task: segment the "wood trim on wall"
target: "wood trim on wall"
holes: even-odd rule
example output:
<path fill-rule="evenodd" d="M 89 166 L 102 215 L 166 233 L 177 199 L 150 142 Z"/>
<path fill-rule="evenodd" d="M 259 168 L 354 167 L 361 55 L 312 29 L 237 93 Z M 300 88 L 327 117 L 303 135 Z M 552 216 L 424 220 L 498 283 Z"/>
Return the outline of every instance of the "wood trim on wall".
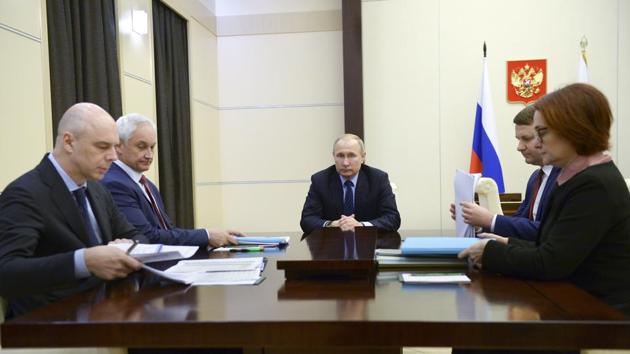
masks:
<path fill-rule="evenodd" d="M 361 15 L 361 1 L 355 0 L 342 0 L 342 19 L 343 41 L 344 102 L 344 114 L 345 132 L 355 134 L 364 139 L 363 102 L 362 58 L 362 38 Z"/>

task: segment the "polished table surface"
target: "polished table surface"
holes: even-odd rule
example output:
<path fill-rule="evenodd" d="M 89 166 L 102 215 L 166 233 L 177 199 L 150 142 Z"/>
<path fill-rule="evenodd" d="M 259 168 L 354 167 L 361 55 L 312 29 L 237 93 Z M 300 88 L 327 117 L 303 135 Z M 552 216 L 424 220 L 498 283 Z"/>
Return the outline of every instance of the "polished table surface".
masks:
<path fill-rule="evenodd" d="M 161 284 L 146 274 L 138 273 L 126 279 L 108 283 L 97 289 L 63 300 L 2 324 L 1 329 L 2 347 L 80 347 L 84 346 L 131 347 L 165 346 L 170 347 L 371 347 L 438 346 L 477 348 L 537 348 L 560 349 L 595 348 L 630 348 L 630 324 L 622 314 L 568 283 L 527 281 L 474 271 L 467 272 L 473 281 L 469 284 L 405 285 L 397 281 L 397 273 L 380 273 L 372 280 L 337 278 L 310 280 L 286 280 L 283 271 L 276 268 L 276 260 L 321 258 L 320 251 L 326 247 L 321 240 L 339 233 L 335 228 L 313 233 L 301 242 L 301 235 L 293 235 L 287 249 L 263 252 L 268 261 L 264 271 L 265 281 L 255 286 L 209 286 L 189 287 L 171 284 Z M 380 233 L 376 247 L 398 248 L 401 237 L 396 233 Z M 203 252 L 194 257 L 201 258 L 261 256 L 260 253 Z M 377 232 L 372 228 L 363 228 L 356 231 L 358 251 L 362 239 Z M 354 252 L 340 251 L 330 261 L 357 257 Z M 175 263 L 160 264 L 163 269 Z"/>

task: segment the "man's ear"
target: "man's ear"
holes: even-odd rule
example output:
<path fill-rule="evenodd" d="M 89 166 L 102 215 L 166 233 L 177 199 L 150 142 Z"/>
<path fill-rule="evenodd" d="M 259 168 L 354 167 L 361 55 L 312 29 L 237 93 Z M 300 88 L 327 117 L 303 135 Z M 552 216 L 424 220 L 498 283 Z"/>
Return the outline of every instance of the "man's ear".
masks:
<path fill-rule="evenodd" d="M 62 138 L 64 150 L 69 153 L 73 152 L 75 139 L 72 133 L 66 131 L 66 132 L 63 133 L 63 138 Z"/>

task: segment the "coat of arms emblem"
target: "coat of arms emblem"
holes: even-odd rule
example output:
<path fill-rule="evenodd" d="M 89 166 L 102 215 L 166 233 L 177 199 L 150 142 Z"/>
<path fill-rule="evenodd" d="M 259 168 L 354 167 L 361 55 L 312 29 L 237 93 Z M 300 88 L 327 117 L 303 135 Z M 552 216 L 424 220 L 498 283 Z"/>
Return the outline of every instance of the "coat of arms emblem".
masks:
<path fill-rule="evenodd" d="M 508 61 L 507 64 L 508 102 L 520 102 L 526 104 L 534 101 L 546 93 L 546 59 L 530 60 Z"/>

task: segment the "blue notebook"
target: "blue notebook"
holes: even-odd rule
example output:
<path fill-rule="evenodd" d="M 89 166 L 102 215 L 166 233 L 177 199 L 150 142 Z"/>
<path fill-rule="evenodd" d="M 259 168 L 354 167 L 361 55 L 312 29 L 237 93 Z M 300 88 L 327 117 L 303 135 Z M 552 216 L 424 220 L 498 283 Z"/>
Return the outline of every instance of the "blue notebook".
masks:
<path fill-rule="evenodd" d="M 451 237 L 407 237 L 401 246 L 401 255 L 456 255 L 463 250 L 481 240 L 477 238 Z"/>
<path fill-rule="evenodd" d="M 242 245 L 281 245 L 288 244 L 289 240 L 289 236 L 282 236 L 278 237 L 274 236 L 266 236 L 256 237 L 244 236 L 242 237 L 237 237 L 238 243 Z"/>

